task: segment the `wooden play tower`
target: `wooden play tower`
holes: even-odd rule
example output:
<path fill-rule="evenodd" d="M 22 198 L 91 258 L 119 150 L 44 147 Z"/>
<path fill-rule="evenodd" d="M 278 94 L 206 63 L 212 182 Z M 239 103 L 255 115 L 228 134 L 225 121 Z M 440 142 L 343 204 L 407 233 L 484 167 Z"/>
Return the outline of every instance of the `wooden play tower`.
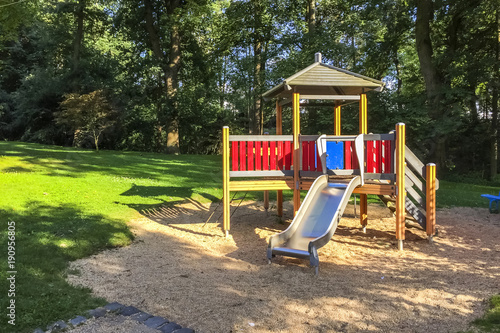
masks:
<path fill-rule="evenodd" d="M 228 126 L 223 128 L 223 228 L 227 236 L 230 229 L 230 191 L 264 191 L 266 209 L 268 205 L 268 191 L 277 191 L 277 212 L 280 217 L 283 213 L 283 190 L 293 190 L 293 206 L 295 215 L 301 204 L 300 191 L 308 190 L 315 179 L 326 171 L 330 177 L 352 177 L 360 172 L 355 154 L 354 145 L 355 135 L 341 135 L 341 107 L 347 103 L 359 101 L 359 134 L 364 134 L 364 171 L 365 183 L 353 191 L 359 195 L 360 203 L 360 223 L 365 231 L 368 221 L 367 194 L 378 195 L 387 206 L 394 212 L 396 219 L 395 231 L 399 249 L 403 249 L 403 241 L 405 237 L 405 222 L 407 217 L 418 223 L 425 229 L 430 241 L 435 233 L 435 194 L 438 184 L 435 171 L 435 165 L 431 163 L 426 166 L 405 146 L 405 123 L 396 124 L 395 131 L 385 134 L 368 134 L 367 113 L 367 91 L 381 91 L 384 86 L 383 82 L 322 63 L 321 54 L 317 53 L 313 64 L 293 75 L 262 95 L 267 100 L 276 100 L 276 135 L 230 135 Z M 335 127 L 332 135 L 328 135 L 329 145 L 329 153 L 325 170 L 317 151 L 317 140 L 320 135 L 302 135 L 300 131 L 300 107 L 308 107 L 306 101 L 327 100 L 334 110 Z M 282 117 L 283 107 L 291 106 L 293 114 L 293 135 L 282 135 Z"/>

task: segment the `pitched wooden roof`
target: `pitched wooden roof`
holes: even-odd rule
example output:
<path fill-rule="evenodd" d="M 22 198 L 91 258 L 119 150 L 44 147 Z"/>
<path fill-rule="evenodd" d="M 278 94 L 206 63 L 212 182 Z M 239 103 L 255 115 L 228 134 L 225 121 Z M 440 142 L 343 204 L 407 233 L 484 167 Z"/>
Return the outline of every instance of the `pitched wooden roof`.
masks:
<path fill-rule="evenodd" d="M 265 92 L 263 96 L 266 100 L 277 97 L 288 98 L 295 92 L 300 93 L 305 99 L 352 99 L 360 94 L 371 90 L 382 91 L 384 86 L 383 82 L 333 66 L 322 63 L 320 59 L 317 62 L 291 76 L 278 85 Z"/>

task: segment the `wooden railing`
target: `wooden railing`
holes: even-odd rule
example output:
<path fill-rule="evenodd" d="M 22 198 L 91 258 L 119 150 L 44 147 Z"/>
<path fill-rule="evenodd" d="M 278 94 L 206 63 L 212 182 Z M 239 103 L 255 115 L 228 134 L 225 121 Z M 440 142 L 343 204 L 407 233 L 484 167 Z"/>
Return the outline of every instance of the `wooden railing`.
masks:
<path fill-rule="evenodd" d="M 292 141 L 293 137 L 290 135 L 229 135 L 231 157 L 230 176 L 235 177 L 262 176 L 289 176 L 293 175 Z"/>
<path fill-rule="evenodd" d="M 365 145 L 365 173 L 368 179 L 379 179 L 394 180 L 394 147 L 395 134 L 370 134 L 364 135 Z M 327 144 L 332 145 L 326 149 L 331 150 L 334 156 L 327 156 L 328 173 L 335 175 L 350 175 L 359 173 L 359 168 L 354 145 L 354 140 L 356 136 L 334 136 L 328 138 Z M 301 176 L 317 176 L 321 169 L 321 161 L 316 151 L 316 141 L 320 135 L 300 135 L 302 160 Z M 312 153 L 312 147 L 314 147 L 314 153 Z"/>
<path fill-rule="evenodd" d="M 289 135 L 229 135 L 230 150 L 230 177 L 271 176 L 293 176 L 293 137 Z M 394 134 L 370 134 L 365 136 L 366 147 L 365 151 L 366 171 L 368 178 L 394 180 Z M 329 174 L 340 175 L 350 175 L 359 173 L 359 168 L 355 153 L 354 142 L 355 136 L 329 137 L 328 143 L 335 153 L 328 157 Z M 300 172 L 303 177 L 315 177 L 322 173 L 322 163 L 316 146 L 319 135 L 300 135 Z"/>
<path fill-rule="evenodd" d="M 432 227 L 432 232 L 428 230 L 429 235 L 434 235 L 435 215 L 435 192 L 439 187 L 439 182 L 435 174 L 435 164 L 424 165 L 410 149 L 406 147 L 405 152 L 406 162 L 405 175 L 406 184 L 405 188 L 407 192 L 406 208 L 409 214 L 413 216 L 418 223 L 423 227 L 427 229 Z"/>

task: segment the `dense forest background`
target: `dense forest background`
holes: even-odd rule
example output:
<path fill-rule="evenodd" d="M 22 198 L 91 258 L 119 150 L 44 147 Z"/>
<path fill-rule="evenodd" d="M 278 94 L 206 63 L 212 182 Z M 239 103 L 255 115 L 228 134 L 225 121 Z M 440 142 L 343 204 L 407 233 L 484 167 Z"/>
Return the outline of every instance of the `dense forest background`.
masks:
<path fill-rule="evenodd" d="M 408 145 L 425 161 L 437 162 L 441 176 L 469 175 L 478 178 L 495 178 L 498 167 L 498 115 L 500 80 L 500 0 L 351 0 L 252 0 L 240 1 L 218 0 L 24 0 L 0 0 L 0 139 L 67 145 L 176 153 L 214 154 L 219 152 L 222 125 L 230 125 L 232 133 L 273 133 L 275 124 L 274 103 L 261 100 L 261 94 L 285 78 L 313 63 L 315 52 L 322 52 L 324 62 L 384 81 L 387 85 L 383 93 L 369 93 L 369 131 L 375 133 L 389 132 L 398 121 L 407 123 Z M 302 132 L 306 134 L 333 132 L 333 111 L 326 107 L 309 109 L 303 113 Z M 357 103 L 343 108 L 343 133 L 352 134 L 357 132 Z M 284 132 L 291 131 L 291 111 L 284 109 Z"/>

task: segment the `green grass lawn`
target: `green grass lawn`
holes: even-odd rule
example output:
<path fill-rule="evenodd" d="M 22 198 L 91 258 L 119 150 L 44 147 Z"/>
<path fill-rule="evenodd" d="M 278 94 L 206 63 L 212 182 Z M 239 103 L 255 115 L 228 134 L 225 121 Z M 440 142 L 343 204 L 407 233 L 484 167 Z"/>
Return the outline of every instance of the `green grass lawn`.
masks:
<path fill-rule="evenodd" d="M 16 229 L 15 259 L 16 281 L 16 327 L 9 325 L 3 309 L 0 324 L 0 332 L 23 332 L 62 319 L 68 319 L 87 310 L 104 304 L 104 300 L 91 298 L 89 290 L 72 287 L 64 279 L 69 261 L 84 257 L 106 248 L 128 245 L 133 238 L 125 222 L 136 216 L 139 210 L 190 198 L 202 202 L 217 201 L 221 196 L 221 158 L 216 156 L 171 156 L 145 153 L 83 150 L 14 142 L 0 142 L 0 240 L 2 257 L 0 261 L 0 308 L 7 309 L 7 224 L 14 220 Z"/>
<path fill-rule="evenodd" d="M 65 278 L 69 261 L 84 257 L 106 248 L 128 245 L 134 238 L 126 226 L 126 221 L 139 216 L 138 211 L 164 204 L 172 204 L 190 198 L 203 203 L 219 201 L 222 195 L 221 156 L 173 156 L 149 153 L 105 151 L 96 151 L 14 142 L 0 142 L 0 244 L 2 256 L 0 260 L 0 307 L 3 311 L 0 323 L 0 332 L 28 332 L 37 327 L 45 328 L 46 324 L 62 319 L 67 320 L 90 309 L 104 304 L 105 300 L 93 298 L 88 290 L 67 285 Z M 462 206 L 487 207 L 488 200 L 480 197 L 482 193 L 497 194 L 499 189 L 494 186 L 465 184 L 442 181 L 438 193 L 438 207 Z M 16 229 L 15 259 L 16 281 L 16 327 L 9 325 L 5 316 L 8 303 L 7 258 L 8 224 L 14 221 Z M 247 194 L 247 199 L 262 199 L 262 192 Z M 286 191 L 285 199 L 292 200 L 291 191 Z M 369 196 L 369 202 L 378 202 L 377 196 Z M 271 201 L 275 194 L 271 191 Z M 235 197 L 243 197 L 242 192 Z"/>
<path fill-rule="evenodd" d="M 488 310 L 485 315 L 481 318 L 473 322 L 474 325 L 482 329 L 487 332 L 500 332 L 500 294 L 493 296 L 490 300 L 490 306 Z"/>
<path fill-rule="evenodd" d="M 468 184 L 445 181 L 440 181 L 440 187 L 437 193 L 437 206 L 441 208 L 457 206 L 464 207 L 475 207 L 488 208 L 489 200 L 481 197 L 481 194 L 491 194 L 498 195 L 500 188 L 499 186 L 480 185 L 468 183 Z"/>

